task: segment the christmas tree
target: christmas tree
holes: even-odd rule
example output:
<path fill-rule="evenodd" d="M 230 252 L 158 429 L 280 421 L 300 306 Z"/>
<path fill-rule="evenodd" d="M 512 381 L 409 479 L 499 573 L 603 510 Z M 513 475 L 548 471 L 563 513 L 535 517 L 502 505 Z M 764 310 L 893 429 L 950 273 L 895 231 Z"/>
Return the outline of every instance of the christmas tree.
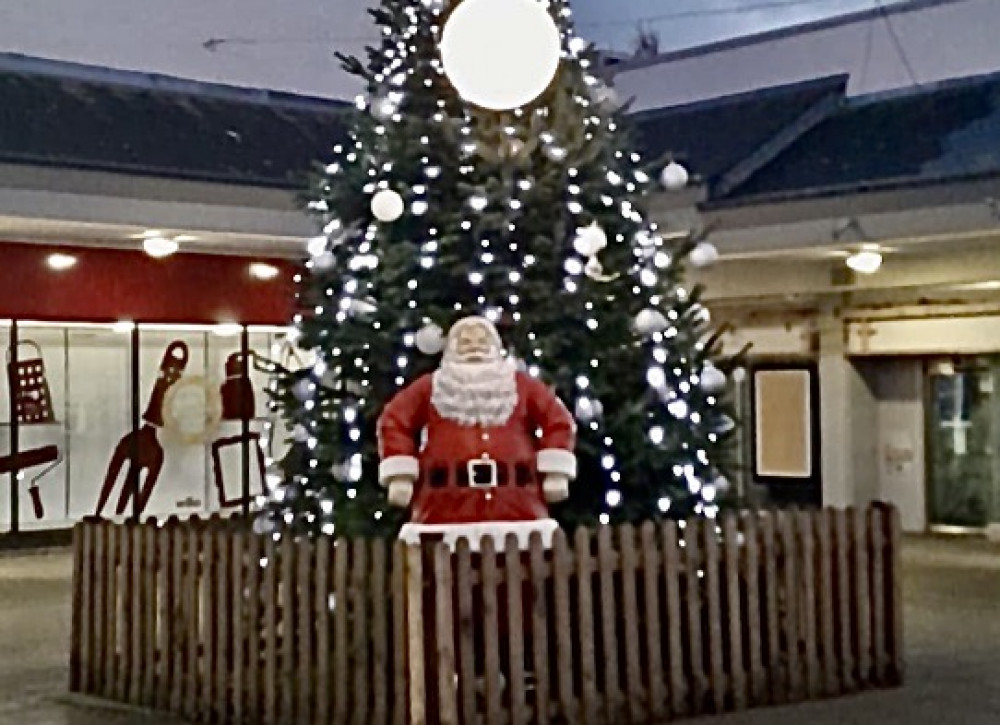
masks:
<path fill-rule="evenodd" d="M 274 398 L 293 434 L 279 480 L 263 506 L 258 529 L 392 536 L 404 513 L 389 507 L 377 479 L 376 420 L 389 397 L 437 364 L 441 332 L 461 317 L 477 313 L 497 322 L 509 351 L 529 373 L 549 383 L 577 418 L 580 472 L 569 500 L 551 511 L 565 526 L 663 516 L 716 515 L 725 484 L 726 441 L 734 425 L 725 405 L 726 365 L 711 362 L 717 347 L 699 290 L 683 287 L 684 262 L 695 245 L 687 234 L 667 233 L 649 220 L 644 204 L 661 183 L 674 188 L 686 183 L 686 172 L 677 163 L 646 162 L 631 150 L 627 120 L 598 73 L 597 56 L 574 32 L 570 7 L 564 0 L 385 0 L 371 12 L 381 32 L 381 45 L 369 48 L 367 62 L 341 56 L 345 68 L 362 80 L 366 89 L 349 116 L 349 136 L 333 147 L 330 161 L 318 171 L 307 204 L 322 226 L 300 283 L 296 346 L 315 352 L 315 364 L 296 371 L 282 369 Z"/>

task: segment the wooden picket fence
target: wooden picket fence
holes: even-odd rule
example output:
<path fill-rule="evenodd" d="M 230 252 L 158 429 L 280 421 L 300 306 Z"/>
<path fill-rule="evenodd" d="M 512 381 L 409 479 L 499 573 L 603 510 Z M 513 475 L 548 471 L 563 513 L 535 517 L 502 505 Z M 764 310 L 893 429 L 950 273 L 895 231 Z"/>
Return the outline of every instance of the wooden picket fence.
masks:
<path fill-rule="evenodd" d="M 463 540 L 453 553 L 442 544 L 411 547 L 390 541 L 274 540 L 252 534 L 237 522 L 215 521 L 133 525 L 85 523 L 76 528 L 71 691 L 182 715 L 196 722 L 274 725 L 348 723 L 656 723 L 685 716 L 818 698 L 900 683 L 903 675 L 899 516 L 890 506 L 876 505 L 866 510 L 742 514 L 719 522 L 695 521 L 581 530 L 570 538 L 558 531 L 550 551 L 536 538 L 524 553 L 511 538 L 499 552 L 488 537 L 476 553 Z"/>

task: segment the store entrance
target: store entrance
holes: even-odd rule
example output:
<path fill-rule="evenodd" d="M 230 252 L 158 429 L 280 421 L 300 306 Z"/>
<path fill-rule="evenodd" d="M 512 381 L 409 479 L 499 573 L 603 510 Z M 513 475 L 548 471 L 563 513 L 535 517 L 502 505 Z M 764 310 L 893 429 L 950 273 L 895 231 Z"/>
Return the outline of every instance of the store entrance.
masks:
<path fill-rule="evenodd" d="M 931 526 L 938 529 L 979 530 L 1000 518 L 1000 394 L 997 387 L 1000 382 L 1000 357 L 982 356 L 929 361 L 926 370 L 927 407 L 928 513 Z"/>

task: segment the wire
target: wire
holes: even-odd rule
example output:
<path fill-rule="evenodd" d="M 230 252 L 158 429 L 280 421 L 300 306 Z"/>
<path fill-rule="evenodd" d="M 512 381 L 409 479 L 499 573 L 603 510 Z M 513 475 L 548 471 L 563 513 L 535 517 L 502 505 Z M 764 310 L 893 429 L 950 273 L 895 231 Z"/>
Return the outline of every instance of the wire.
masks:
<path fill-rule="evenodd" d="M 882 0 L 875 0 L 876 5 L 885 23 L 898 55 L 913 85 L 917 87 L 921 85 L 895 27 L 890 14 L 885 6 L 883 5 Z"/>

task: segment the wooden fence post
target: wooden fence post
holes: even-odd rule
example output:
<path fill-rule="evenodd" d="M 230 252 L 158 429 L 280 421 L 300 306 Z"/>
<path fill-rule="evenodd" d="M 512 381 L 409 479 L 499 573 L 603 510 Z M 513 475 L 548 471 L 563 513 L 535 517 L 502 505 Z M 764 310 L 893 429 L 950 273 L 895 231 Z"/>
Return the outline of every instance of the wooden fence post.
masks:
<path fill-rule="evenodd" d="M 409 671 L 410 693 L 409 704 L 411 725 L 426 725 L 426 709 L 424 653 L 423 573 L 421 548 L 417 546 L 409 546 L 406 551 L 407 625 L 407 650 L 409 654 Z M 346 638 L 340 639 L 338 630 L 338 648 L 343 649 L 342 644 Z M 343 656 L 338 649 L 338 660 Z M 347 673 L 340 670 L 345 677 Z"/>
<path fill-rule="evenodd" d="M 558 530 L 553 534 L 552 555 L 554 599 L 554 623 L 556 642 L 556 651 L 557 681 L 563 718 L 571 722 L 582 722 L 578 699 L 574 695 L 573 673 L 574 667 L 571 636 L 574 631 L 580 632 L 581 619 L 574 628 L 570 608 L 570 579 L 572 571 L 571 555 L 566 535 L 562 530 Z M 580 644 L 582 650 L 583 640 L 581 633 Z"/>
<path fill-rule="evenodd" d="M 461 715 L 463 723 L 473 723 L 476 719 L 476 681 L 475 630 L 477 623 L 474 619 L 473 600 L 473 579 L 471 546 L 468 538 L 463 537 L 458 540 L 456 547 L 456 587 L 457 591 L 459 648 L 458 652 L 459 664 L 459 687 L 461 695 Z"/>
<path fill-rule="evenodd" d="M 383 539 L 377 539 L 372 542 L 371 553 L 370 593 L 372 605 L 372 636 L 374 640 L 372 644 L 372 689 L 374 706 L 371 721 L 380 725 L 386 723 L 388 715 L 390 665 L 389 661 L 388 610 L 386 594 L 387 560 L 386 543 Z"/>
<path fill-rule="evenodd" d="M 597 697 L 595 638 L 593 604 L 593 583 L 594 561 L 591 551 L 590 532 L 580 527 L 574 535 L 574 555 L 576 559 L 578 615 L 579 616 L 581 688 L 582 710 L 583 720 L 588 723 L 599 722 Z"/>
<path fill-rule="evenodd" d="M 410 693 L 407 686 L 408 642 L 408 565 L 407 560 L 409 547 L 404 541 L 396 541 L 392 548 L 392 573 L 393 661 L 393 706 L 392 719 L 393 725 L 407 725 L 409 716 L 409 701 Z"/>
<path fill-rule="evenodd" d="M 834 552 L 832 534 L 833 521 L 830 510 L 821 510 L 817 515 L 818 558 L 819 568 L 817 576 L 820 612 L 820 641 L 823 679 L 822 694 L 828 697 L 835 695 L 839 691 L 836 653 L 834 619 L 835 603 L 837 592 L 834 574 Z"/>
<path fill-rule="evenodd" d="M 868 540 L 865 511 L 858 509 L 849 509 L 849 521 L 851 526 L 853 550 L 854 600 L 856 647 L 856 658 L 859 686 L 866 687 L 871 683 L 871 633 L 869 577 L 868 564 Z"/>
<path fill-rule="evenodd" d="M 318 621 L 314 608 L 315 597 L 313 592 L 317 577 L 317 559 L 315 555 L 318 547 L 322 546 L 322 540 L 303 538 L 298 544 L 296 553 L 297 561 L 296 585 L 293 590 L 298 608 L 297 618 L 298 622 L 295 661 L 297 666 L 296 683 L 298 690 L 296 722 L 306 725 L 312 723 L 318 691 L 316 678 L 317 662 L 313 652 L 318 646 L 316 634 Z"/>
<path fill-rule="evenodd" d="M 789 700 L 793 702 L 800 701 L 804 696 L 800 656 L 799 607 L 799 576 L 797 562 L 797 551 L 793 513 L 783 512 L 778 516 L 783 564 L 784 568 L 783 586 L 785 609 L 783 620 L 786 646 L 785 657 L 785 675 L 787 682 Z"/>
<path fill-rule="evenodd" d="M 763 547 L 764 571 L 764 592 L 766 613 L 767 649 L 767 658 L 766 665 L 768 675 L 770 703 L 779 704 L 786 702 L 788 697 L 787 682 L 782 671 L 782 661 L 779 642 L 780 638 L 779 599 L 780 585 L 777 569 L 776 515 L 772 512 L 768 512 L 761 518 L 761 531 Z"/>
<path fill-rule="evenodd" d="M 729 650 L 728 667 L 734 710 L 744 710 L 748 704 L 746 675 L 743 662 L 743 633 L 744 623 L 755 613 L 754 609 L 743 613 L 741 598 L 741 583 L 749 579 L 749 575 L 740 580 L 740 535 L 737 519 L 733 516 L 725 516 L 723 523 L 723 541 L 726 577 L 727 608 L 729 629 Z M 742 544 L 747 545 L 745 536 Z M 747 626 L 748 634 L 751 627 Z"/>
<path fill-rule="evenodd" d="M 846 512 L 838 509 L 834 514 L 836 585 L 836 597 L 840 686 L 840 692 L 849 692 L 855 689 L 853 644 L 851 617 L 851 604 L 850 547 L 849 530 Z"/>
<path fill-rule="evenodd" d="M 820 673 L 820 665 L 817 644 L 817 602 L 815 560 L 816 543 L 815 526 L 816 515 L 811 512 L 800 512 L 795 516 L 799 535 L 802 569 L 801 575 L 800 632 L 804 645 L 803 659 L 804 659 L 805 686 L 807 697 L 811 699 L 819 697 L 822 693 Z"/>
<path fill-rule="evenodd" d="M 636 579 L 638 571 L 638 564 L 636 554 L 636 532 L 632 525 L 626 524 L 618 528 L 622 593 L 620 601 L 616 601 L 616 618 L 624 624 L 619 636 L 624 637 L 625 665 L 626 705 L 630 721 L 634 723 L 643 722 L 647 719 L 645 703 L 647 698 L 642 686 L 644 677 L 640 667 L 640 644 L 639 633 L 640 613 L 638 608 Z"/>
<path fill-rule="evenodd" d="M 886 679 L 888 668 L 886 641 L 887 637 L 885 616 L 886 574 L 884 563 L 885 538 L 881 511 L 876 505 L 867 510 L 868 545 L 870 550 L 870 581 L 873 671 L 872 676 L 873 684 L 883 684 Z"/>
<path fill-rule="evenodd" d="M 656 722 L 663 721 L 667 715 L 667 697 L 663 666 L 663 648 L 664 636 L 669 627 L 669 620 L 661 622 L 660 589 L 661 557 L 657 547 L 655 524 L 647 521 L 640 528 L 641 565 L 643 578 L 645 621 L 645 634 L 649 685 L 647 704 L 649 718 Z"/>
<path fill-rule="evenodd" d="M 72 577 L 72 608 L 69 674 L 69 691 L 76 693 L 82 690 L 81 685 L 84 679 L 82 669 L 83 651 L 82 638 L 84 612 L 88 610 L 84 605 L 84 591 L 87 574 L 85 567 L 88 563 L 84 543 L 86 536 L 85 524 L 80 523 L 73 528 L 72 537 L 73 566 Z"/>
<path fill-rule="evenodd" d="M 510 722 L 514 725 L 522 725 L 527 722 L 526 707 L 524 648 L 523 576 L 519 543 L 516 534 L 508 534 L 505 541 L 504 559 L 507 600 L 507 628 L 509 661 L 508 672 L 509 676 Z"/>
<path fill-rule="evenodd" d="M 663 568 L 665 580 L 666 614 L 667 612 L 666 629 L 668 649 L 668 659 L 670 711 L 673 716 L 684 716 L 690 711 L 687 705 L 692 683 L 685 676 L 682 633 L 685 624 L 682 618 L 681 597 L 681 585 L 683 569 L 680 553 L 678 525 L 674 520 L 663 523 L 660 531 L 663 549 Z"/>
<path fill-rule="evenodd" d="M 352 647 L 354 683 L 353 715 L 352 720 L 356 723 L 369 723 L 368 701 L 370 679 L 367 640 L 370 636 L 368 617 L 367 584 L 370 579 L 368 563 L 368 542 L 363 539 L 357 539 L 352 544 L 351 581 L 351 593 L 353 618 L 352 623 L 353 642 Z"/>
<path fill-rule="evenodd" d="M 708 689 L 702 634 L 702 588 L 701 579 L 704 575 L 704 561 L 700 548 L 702 525 L 700 520 L 695 519 L 686 521 L 684 538 L 687 605 L 687 618 L 690 670 L 688 674 L 691 713 L 700 715 L 705 709 L 705 699 Z"/>
<path fill-rule="evenodd" d="M 603 649 L 602 668 L 604 672 L 605 700 L 605 715 L 608 722 L 617 723 L 623 719 L 621 711 L 622 697 L 620 686 L 620 669 L 618 659 L 618 637 L 616 628 L 617 618 L 614 582 L 615 567 L 615 552 L 613 548 L 611 526 L 603 525 L 597 529 L 598 563 L 600 590 L 601 634 Z"/>
<path fill-rule="evenodd" d="M 760 594 L 760 541 L 757 514 L 743 515 L 742 521 L 744 534 L 746 599 L 747 605 L 747 630 L 749 697 L 749 704 L 757 705 L 767 703 L 767 676 L 763 662 L 762 636 L 765 620 L 762 610 L 762 600 Z"/>
<path fill-rule="evenodd" d="M 433 545 L 432 553 L 435 612 L 428 614 L 435 617 L 435 643 L 437 652 L 436 665 L 437 682 L 432 685 L 436 685 L 438 692 L 438 713 L 441 725 L 458 725 L 458 715 L 456 683 L 455 631 L 453 617 L 453 595 L 451 553 L 445 543 L 439 542 Z"/>
<path fill-rule="evenodd" d="M 548 623 L 545 550 L 541 536 L 538 532 L 533 532 L 529 540 L 530 579 L 532 596 L 531 623 L 533 658 L 533 666 L 535 677 L 535 722 L 539 725 L 548 725 L 549 720 L 550 686 L 550 655 L 548 645 Z M 467 717 L 464 722 L 472 722 Z M 552 577 L 556 575 L 553 568 Z"/>
<path fill-rule="evenodd" d="M 704 543 L 705 548 L 704 563 L 708 617 L 710 689 L 714 711 L 720 713 L 724 710 L 726 697 L 727 683 L 723 658 L 723 628 L 720 583 L 720 569 L 721 561 L 718 534 L 714 521 L 705 520 L 702 524 L 705 538 Z"/>
<path fill-rule="evenodd" d="M 483 610 L 485 665 L 485 682 L 486 716 L 485 721 L 487 725 L 499 725 L 503 721 L 501 709 L 499 635 L 498 628 L 498 601 L 497 590 L 498 580 L 497 553 L 493 537 L 486 535 L 481 539 Z"/>

